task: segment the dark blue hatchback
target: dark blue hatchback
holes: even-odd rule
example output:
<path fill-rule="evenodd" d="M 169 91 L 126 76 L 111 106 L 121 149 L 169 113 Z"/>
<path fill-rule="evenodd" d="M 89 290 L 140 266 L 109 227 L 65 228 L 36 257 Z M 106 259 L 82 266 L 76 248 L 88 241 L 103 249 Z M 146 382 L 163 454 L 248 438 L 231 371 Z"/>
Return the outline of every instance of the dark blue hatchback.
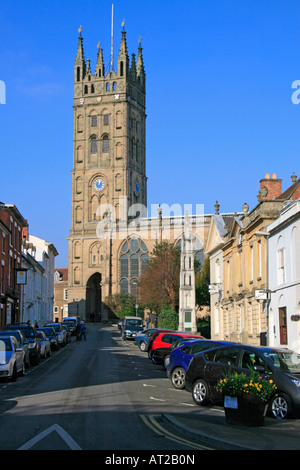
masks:
<path fill-rule="evenodd" d="M 206 350 L 221 346 L 235 344 L 230 342 L 222 341 L 208 340 L 204 339 L 200 339 L 191 341 L 175 349 L 171 352 L 170 359 L 168 364 L 166 364 L 167 375 L 171 380 L 173 386 L 177 389 L 183 389 L 185 386 L 185 375 L 191 361 L 195 354 L 199 353 Z"/>

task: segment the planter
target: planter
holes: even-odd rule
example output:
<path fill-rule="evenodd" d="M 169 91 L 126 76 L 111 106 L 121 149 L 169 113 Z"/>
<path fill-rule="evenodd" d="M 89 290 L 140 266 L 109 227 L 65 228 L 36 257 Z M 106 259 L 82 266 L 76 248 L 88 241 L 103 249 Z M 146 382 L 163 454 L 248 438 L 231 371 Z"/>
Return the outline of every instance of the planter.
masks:
<path fill-rule="evenodd" d="M 251 426 L 261 426 L 264 424 L 264 420 L 267 410 L 268 404 L 259 399 L 256 395 L 252 394 L 240 393 L 236 397 L 232 397 L 224 396 L 224 405 L 226 421 L 229 424 L 233 424 Z"/>

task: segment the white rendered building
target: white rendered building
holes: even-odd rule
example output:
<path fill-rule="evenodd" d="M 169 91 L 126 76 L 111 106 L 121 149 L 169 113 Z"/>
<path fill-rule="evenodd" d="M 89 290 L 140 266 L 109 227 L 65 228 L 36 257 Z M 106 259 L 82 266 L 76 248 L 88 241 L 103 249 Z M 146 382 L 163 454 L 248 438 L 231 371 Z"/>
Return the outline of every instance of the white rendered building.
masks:
<path fill-rule="evenodd" d="M 289 201 L 285 204 L 280 216 L 268 226 L 269 237 L 268 242 L 268 287 L 270 291 L 270 298 L 268 312 L 268 337 L 270 346 L 287 347 L 295 351 L 300 352 L 300 199 L 293 201 Z"/>

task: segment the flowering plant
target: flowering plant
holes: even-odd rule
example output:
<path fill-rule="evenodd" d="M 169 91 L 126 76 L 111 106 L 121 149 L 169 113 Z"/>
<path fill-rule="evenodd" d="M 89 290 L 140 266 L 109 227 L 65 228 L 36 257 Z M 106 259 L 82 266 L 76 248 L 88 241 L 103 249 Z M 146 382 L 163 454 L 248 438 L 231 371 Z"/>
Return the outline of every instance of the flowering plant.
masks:
<path fill-rule="evenodd" d="M 232 397 L 236 396 L 240 393 L 253 394 L 258 397 L 258 398 L 266 403 L 275 392 L 277 388 L 272 379 L 266 379 L 261 376 L 255 371 L 251 370 L 250 375 L 244 374 L 246 373 L 229 372 L 224 379 L 220 379 L 217 385 L 216 389 L 224 395 L 230 396 Z"/>

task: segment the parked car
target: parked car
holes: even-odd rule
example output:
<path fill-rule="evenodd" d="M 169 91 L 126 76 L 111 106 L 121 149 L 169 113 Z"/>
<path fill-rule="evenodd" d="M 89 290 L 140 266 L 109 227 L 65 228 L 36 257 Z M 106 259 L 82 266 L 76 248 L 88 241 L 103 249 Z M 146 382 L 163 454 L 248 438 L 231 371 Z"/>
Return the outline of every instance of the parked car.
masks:
<path fill-rule="evenodd" d="M 175 332 L 174 330 L 157 328 L 156 330 L 149 339 L 148 342 L 148 356 L 150 360 L 151 358 L 151 354 L 152 344 L 160 333 L 169 332 Z"/>
<path fill-rule="evenodd" d="M 65 325 L 67 326 L 70 332 L 71 336 L 73 336 L 75 335 L 76 325 L 77 323 L 75 319 L 69 319 L 68 317 L 64 319 L 62 323 L 62 326 Z"/>
<path fill-rule="evenodd" d="M 48 323 L 43 326 L 50 326 L 54 329 L 57 334 L 58 342 L 60 346 L 65 346 L 66 344 L 66 333 L 59 322 L 55 322 L 51 323 Z"/>
<path fill-rule="evenodd" d="M 169 360 L 166 365 L 167 375 L 171 380 L 173 386 L 177 389 L 181 389 L 185 388 L 185 378 L 186 372 L 192 359 L 194 355 L 205 350 L 215 348 L 219 346 L 225 345 L 236 344 L 223 341 L 217 341 L 204 339 L 200 339 L 196 340 L 192 339 L 191 340 L 182 344 L 180 339 L 178 343 L 174 343 L 170 348 L 172 348 L 169 358 Z"/>
<path fill-rule="evenodd" d="M 175 340 L 170 346 L 159 347 L 153 350 L 152 353 L 151 358 L 153 363 L 162 365 L 166 368 L 167 365 L 170 359 L 171 352 L 175 349 L 190 341 L 194 341 L 196 338 L 200 339 L 200 337 L 198 336 L 192 336 L 188 337 L 179 337 L 181 338 Z"/>
<path fill-rule="evenodd" d="M 34 326 L 23 323 L 15 323 L 17 324 L 12 324 L 5 326 L 4 330 L 19 330 L 23 332 L 28 342 L 29 347 L 30 363 L 37 365 L 40 360 L 40 341 L 38 337 L 36 329 Z"/>
<path fill-rule="evenodd" d="M 66 333 L 66 343 L 69 343 L 70 341 L 71 336 L 71 332 L 67 324 L 63 323 L 61 325 L 63 329 Z"/>
<path fill-rule="evenodd" d="M 158 328 L 150 328 L 137 333 L 137 334 L 135 338 L 135 344 L 139 347 L 141 351 L 147 351 L 148 347 L 148 343 L 150 338 L 152 335 L 157 329 Z"/>
<path fill-rule="evenodd" d="M 124 321 L 122 325 L 121 333 L 122 339 L 135 339 L 136 336 L 138 332 L 142 331 L 144 327 L 142 318 L 135 316 L 124 316 Z"/>
<path fill-rule="evenodd" d="M 48 337 L 46 336 L 45 332 L 38 329 L 37 332 L 38 335 L 40 339 L 41 349 L 41 357 L 45 358 L 51 356 L 51 350 L 50 341 Z"/>
<path fill-rule="evenodd" d="M 7 330 L 3 331 L 0 331 L 0 336 L 14 336 L 17 340 L 19 344 L 22 348 L 24 352 L 24 356 L 25 368 L 27 368 L 30 366 L 29 345 L 29 344 L 24 334 L 21 330 Z"/>
<path fill-rule="evenodd" d="M 149 341 L 148 346 L 148 356 L 150 360 L 152 360 L 152 356 L 155 349 L 163 347 L 167 347 L 174 343 L 175 341 L 179 339 L 192 337 L 195 338 L 195 335 L 194 335 L 184 332 L 172 331 L 171 329 L 170 331 L 160 330 L 153 335 Z M 203 338 L 201 337 L 197 336 L 199 337 L 197 338 Z"/>
<path fill-rule="evenodd" d="M 272 379 L 277 387 L 277 391 L 271 399 L 269 405 L 269 411 L 273 417 L 281 419 L 291 417 L 300 417 L 300 354 L 290 350 L 281 348 L 265 347 L 255 347 L 239 344 L 228 346 L 224 346 L 199 353 L 193 357 L 186 373 L 186 390 L 191 392 L 194 400 L 196 404 L 203 405 L 216 401 L 222 400 L 222 396 L 216 390 L 216 386 L 219 379 L 224 377 L 228 370 L 249 374 L 250 369 L 254 369 L 268 379 Z"/>
<path fill-rule="evenodd" d="M 38 329 L 37 331 L 41 331 L 45 333 L 46 337 L 49 339 L 50 345 L 51 350 L 55 350 L 59 349 L 58 336 L 56 332 L 52 326 L 47 326 L 49 327 L 43 327 Z"/>
<path fill-rule="evenodd" d="M 19 375 L 24 375 L 25 371 L 24 354 L 23 348 L 20 345 L 17 340 L 14 336 L 1 336 L 0 341 L 0 378 L 7 378 L 15 381 Z"/>

